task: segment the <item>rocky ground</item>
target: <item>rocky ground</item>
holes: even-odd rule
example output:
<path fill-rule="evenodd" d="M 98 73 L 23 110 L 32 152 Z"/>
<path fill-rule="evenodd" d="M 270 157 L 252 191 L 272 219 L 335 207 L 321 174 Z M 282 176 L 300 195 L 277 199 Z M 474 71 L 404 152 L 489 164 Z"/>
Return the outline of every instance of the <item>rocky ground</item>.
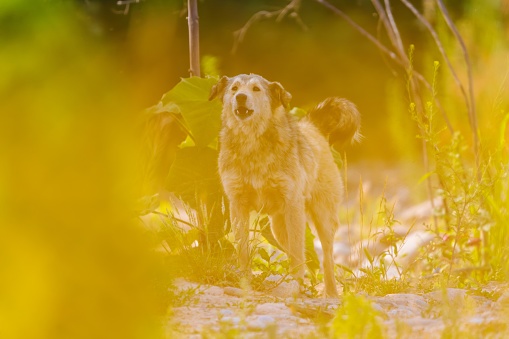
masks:
<path fill-rule="evenodd" d="M 170 338 L 232 337 L 251 338 L 322 338 L 330 331 L 330 325 L 338 307 L 342 307 L 343 297 L 338 300 L 305 298 L 281 297 L 229 287 L 205 286 L 179 280 L 176 285 L 181 293 L 189 293 L 189 297 L 183 306 L 173 307 L 167 329 Z M 443 336 L 479 338 L 507 338 L 509 334 L 509 297 L 508 284 L 498 283 L 490 283 L 482 290 L 475 292 L 453 288 L 421 294 L 391 294 L 380 297 L 364 296 L 369 300 L 377 322 L 381 324 L 383 336 L 390 338 L 439 338 Z M 362 322 L 363 314 L 355 314 L 360 319 L 355 321 Z"/>

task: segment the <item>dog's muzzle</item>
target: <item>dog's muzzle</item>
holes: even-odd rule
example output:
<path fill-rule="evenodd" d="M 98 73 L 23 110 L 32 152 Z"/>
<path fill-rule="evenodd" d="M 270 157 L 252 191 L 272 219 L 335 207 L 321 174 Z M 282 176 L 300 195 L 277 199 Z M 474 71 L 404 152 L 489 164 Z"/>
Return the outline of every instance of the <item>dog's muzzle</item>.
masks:
<path fill-rule="evenodd" d="M 236 115 L 238 118 L 243 119 L 247 118 L 252 115 L 254 111 L 244 106 L 240 106 L 234 111 Z"/>

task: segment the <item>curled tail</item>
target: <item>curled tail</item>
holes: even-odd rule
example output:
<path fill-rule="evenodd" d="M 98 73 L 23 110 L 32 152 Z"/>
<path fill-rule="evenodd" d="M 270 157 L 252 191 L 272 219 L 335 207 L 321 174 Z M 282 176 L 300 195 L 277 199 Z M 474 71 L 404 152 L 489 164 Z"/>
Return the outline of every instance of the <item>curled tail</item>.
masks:
<path fill-rule="evenodd" d="M 349 142 L 357 142 L 361 140 L 362 136 L 360 132 L 361 120 L 360 114 L 355 105 L 351 102 L 345 99 L 336 97 L 331 97 L 326 99 L 319 104 L 308 113 L 308 117 L 328 140 L 330 145 L 336 144 L 342 146 Z"/>

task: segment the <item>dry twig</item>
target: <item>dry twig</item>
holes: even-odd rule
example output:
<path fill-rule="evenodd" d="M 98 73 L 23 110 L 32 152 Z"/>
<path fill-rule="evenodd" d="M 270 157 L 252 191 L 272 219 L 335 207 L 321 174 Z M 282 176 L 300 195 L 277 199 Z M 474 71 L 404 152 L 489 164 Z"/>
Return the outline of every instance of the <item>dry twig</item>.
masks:
<path fill-rule="evenodd" d="M 302 0 L 291 0 L 286 6 L 280 9 L 273 11 L 260 11 L 256 13 L 245 23 L 243 27 L 238 30 L 234 32 L 234 42 L 233 53 L 235 53 L 240 45 L 243 41 L 248 30 L 256 23 L 264 19 L 271 19 L 275 17 L 278 23 L 282 21 L 285 17 L 289 17 L 293 19 L 301 26 L 303 30 L 307 30 L 306 26 L 298 14 Z"/>
<path fill-rule="evenodd" d="M 471 127 L 473 135 L 475 158 L 476 156 L 476 164 L 479 168 L 479 149 L 478 126 L 475 103 L 475 99 L 473 87 L 473 82 L 472 67 L 469 55 L 464 41 L 451 19 L 447 10 L 442 0 L 436 0 L 437 3 L 441 11 L 443 17 L 449 27 L 458 41 L 461 47 L 466 64 L 467 68 L 468 81 L 469 99 L 468 112 L 469 116 L 469 120 Z"/>
<path fill-rule="evenodd" d="M 112 9 L 112 11 L 116 14 L 128 15 L 130 9 L 130 5 L 136 3 L 138 3 L 142 0 L 120 0 L 116 2 L 117 7 L 118 6 L 125 6 L 123 10 L 119 11 L 120 10 Z"/>

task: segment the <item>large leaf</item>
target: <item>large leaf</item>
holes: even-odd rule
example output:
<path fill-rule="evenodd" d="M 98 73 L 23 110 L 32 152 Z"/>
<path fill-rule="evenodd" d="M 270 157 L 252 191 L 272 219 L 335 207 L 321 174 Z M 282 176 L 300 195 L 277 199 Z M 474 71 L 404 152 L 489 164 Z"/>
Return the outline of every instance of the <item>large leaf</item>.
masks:
<path fill-rule="evenodd" d="M 162 99 L 162 104 L 164 108 L 173 103 L 178 106 L 182 115 L 197 146 L 207 146 L 216 138 L 219 132 L 221 124 L 220 118 L 222 106 L 219 100 L 208 101 L 211 88 L 217 81 L 217 79 L 211 78 L 206 78 L 193 77 L 189 78 L 184 78 L 171 90 L 164 95 Z"/>
<path fill-rule="evenodd" d="M 208 147 L 187 147 L 178 150 L 175 161 L 173 163 L 166 181 L 166 188 L 190 204 L 194 207 L 201 203 L 211 204 L 217 204 L 222 192 L 217 169 L 217 164 L 218 152 Z"/>

